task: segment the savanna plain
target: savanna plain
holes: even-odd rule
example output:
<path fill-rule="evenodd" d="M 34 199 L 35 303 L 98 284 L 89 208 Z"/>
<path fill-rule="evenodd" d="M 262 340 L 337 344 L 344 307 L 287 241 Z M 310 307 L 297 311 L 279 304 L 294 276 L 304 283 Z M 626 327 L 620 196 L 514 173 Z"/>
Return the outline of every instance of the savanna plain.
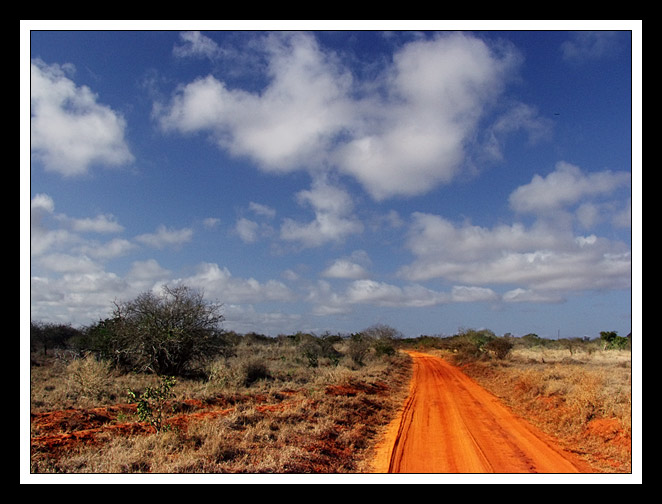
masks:
<path fill-rule="evenodd" d="M 397 414 L 407 394 L 412 360 L 398 349 L 411 348 L 438 355 L 454 363 L 516 413 L 558 440 L 563 448 L 584 459 L 596 473 L 627 473 L 631 471 L 631 359 L 629 349 L 604 350 L 600 341 L 581 342 L 571 351 L 552 341 L 529 342 L 512 337 L 512 349 L 503 357 L 487 351 L 467 356 L 451 346 L 452 338 L 384 339 L 380 337 L 298 334 L 271 338 L 254 334 L 232 335 L 233 341 L 225 353 L 210 360 L 199 376 L 177 377 L 172 383 L 151 372 L 125 372 L 93 354 L 82 354 L 64 349 L 36 350 L 31 357 L 30 381 L 31 413 L 31 473 L 370 473 L 372 457 L 383 429 Z M 152 409 L 147 415 L 139 413 L 140 399 Z"/>

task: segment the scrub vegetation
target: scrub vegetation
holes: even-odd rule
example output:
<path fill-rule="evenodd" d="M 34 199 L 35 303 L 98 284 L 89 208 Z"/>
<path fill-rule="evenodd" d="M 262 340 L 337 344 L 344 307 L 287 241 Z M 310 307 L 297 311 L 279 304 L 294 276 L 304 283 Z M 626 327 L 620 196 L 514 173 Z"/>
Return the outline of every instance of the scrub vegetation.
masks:
<path fill-rule="evenodd" d="M 456 335 L 407 338 L 391 327 L 376 325 L 352 334 L 313 334 L 300 332 L 272 337 L 256 333 L 240 334 L 222 329 L 221 305 L 207 303 L 200 293 L 185 287 L 165 288 L 160 295 L 144 294 L 129 302 L 117 303 L 112 317 L 83 328 L 35 322 L 31 324 L 30 395 L 31 423 L 31 473 L 360 473 L 369 471 L 375 447 L 385 427 L 396 415 L 408 392 L 412 361 L 400 349 L 416 349 L 439 355 L 457 365 L 518 413 L 560 440 L 569 449 L 583 456 L 599 472 L 626 472 L 630 471 L 631 407 L 631 378 L 630 339 L 607 331 L 592 340 L 547 340 L 531 334 L 522 337 L 498 336 L 488 330 L 461 329 Z"/>

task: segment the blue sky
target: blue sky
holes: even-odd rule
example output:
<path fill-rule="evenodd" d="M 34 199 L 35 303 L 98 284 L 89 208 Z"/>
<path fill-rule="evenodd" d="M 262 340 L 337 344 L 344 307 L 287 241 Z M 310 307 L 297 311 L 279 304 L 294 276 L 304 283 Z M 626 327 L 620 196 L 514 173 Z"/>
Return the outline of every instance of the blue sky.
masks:
<path fill-rule="evenodd" d="M 378 323 L 391 325 L 407 336 L 454 333 L 461 328 L 489 328 L 499 335 L 536 333 L 545 337 L 598 336 L 602 329 L 630 333 L 633 321 L 633 273 L 640 267 L 641 251 L 635 249 L 640 173 L 640 24 L 616 23 L 596 31 L 521 29 L 522 22 L 485 30 L 468 23 L 459 31 L 372 30 L 268 31 L 262 28 L 214 31 L 209 23 L 186 23 L 129 31 L 110 25 L 86 31 L 37 27 L 25 35 L 21 62 L 23 95 L 29 94 L 30 121 L 22 127 L 21 243 L 29 258 L 29 287 L 21 272 L 31 319 L 85 325 L 110 315 L 113 301 L 131 299 L 141 292 L 181 283 L 203 290 L 208 300 L 222 302 L 226 329 L 275 335 L 300 331 L 353 332 Z"/>

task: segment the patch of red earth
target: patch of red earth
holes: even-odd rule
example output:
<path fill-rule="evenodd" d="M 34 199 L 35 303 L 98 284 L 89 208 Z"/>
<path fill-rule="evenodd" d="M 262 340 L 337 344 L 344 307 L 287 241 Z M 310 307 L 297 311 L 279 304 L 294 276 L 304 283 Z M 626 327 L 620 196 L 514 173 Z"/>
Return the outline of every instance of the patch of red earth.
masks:
<path fill-rule="evenodd" d="M 99 444 L 99 434 L 105 432 L 111 432 L 124 435 L 134 435 L 151 433 L 153 430 L 147 423 L 123 423 L 119 424 L 108 425 L 99 428 L 83 429 L 68 433 L 50 434 L 39 436 L 31 437 L 31 447 L 33 451 L 52 453 L 56 453 L 60 450 L 64 450 L 72 448 L 80 444 L 91 445 Z"/>
<path fill-rule="evenodd" d="M 627 450 L 631 450 L 631 436 L 628 435 L 622 427 L 620 421 L 615 418 L 598 418 L 590 421 L 587 426 L 587 433 L 602 440 L 606 443 L 611 443 Z"/>
<path fill-rule="evenodd" d="M 68 432 L 87 429 L 92 429 L 100 427 L 112 421 L 122 414 L 134 414 L 136 411 L 136 404 L 123 404 L 113 406 L 88 409 L 69 409 L 38 413 L 31 413 L 31 426 L 33 433 L 39 433 L 58 432 L 63 431 Z"/>
<path fill-rule="evenodd" d="M 104 442 L 99 434 L 106 433 L 128 436 L 154 433 L 154 428 L 146 422 L 117 422 L 124 416 L 129 417 L 135 415 L 137 410 L 136 404 L 121 404 L 112 406 L 86 409 L 70 409 L 36 413 L 31 413 L 31 450 L 37 452 L 49 453 L 55 455 L 64 450 L 70 449 L 80 444 L 92 445 Z M 250 400 L 263 403 L 271 399 L 266 394 L 251 397 L 241 396 L 220 396 L 205 400 L 189 399 L 173 402 L 170 410 L 177 414 L 168 418 L 166 422 L 173 427 L 182 431 L 186 430 L 190 422 L 204 420 L 226 415 L 234 410 L 236 404 Z M 286 407 L 285 398 L 294 395 L 296 391 L 285 390 L 273 395 L 278 403 L 257 406 L 259 411 L 275 411 Z"/>
<path fill-rule="evenodd" d="M 377 394 L 385 392 L 388 387 L 384 383 L 378 382 L 374 383 L 360 382 L 353 382 L 353 381 L 345 385 L 333 385 L 326 387 L 325 392 L 327 395 L 344 396 L 355 396 L 360 393 L 369 394 Z"/>

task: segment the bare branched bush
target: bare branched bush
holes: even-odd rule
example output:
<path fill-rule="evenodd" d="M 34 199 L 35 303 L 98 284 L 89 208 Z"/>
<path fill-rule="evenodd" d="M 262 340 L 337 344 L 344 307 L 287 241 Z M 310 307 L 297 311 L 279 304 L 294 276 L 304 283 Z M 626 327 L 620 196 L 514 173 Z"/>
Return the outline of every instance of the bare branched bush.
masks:
<path fill-rule="evenodd" d="M 227 345 L 220 327 L 223 317 L 220 304 L 207 302 L 202 293 L 181 284 L 174 287 L 164 286 L 161 293 L 145 292 L 128 301 L 116 302 L 112 317 L 88 328 L 85 337 L 79 338 L 77 344 L 81 349 L 93 351 L 114 362 L 117 367 L 127 370 L 142 371 L 178 376 L 193 372 L 195 366 L 205 362 L 209 357 L 221 353 Z"/>

